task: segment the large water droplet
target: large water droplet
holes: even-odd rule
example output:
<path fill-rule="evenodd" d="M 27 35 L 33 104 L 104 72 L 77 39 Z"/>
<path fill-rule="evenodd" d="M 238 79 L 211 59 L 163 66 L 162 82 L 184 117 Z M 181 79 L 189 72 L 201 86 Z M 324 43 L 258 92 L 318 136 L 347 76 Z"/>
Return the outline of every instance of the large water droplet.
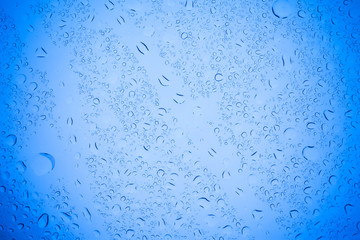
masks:
<path fill-rule="evenodd" d="M 293 11 L 293 5 L 290 1 L 286 0 L 278 0 L 274 2 L 272 7 L 272 11 L 275 16 L 281 19 L 284 19 L 290 16 Z"/>
<path fill-rule="evenodd" d="M 5 141 L 8 146 L 14 146 L 17 142 L 17 137 L 13 134 L 11 134 L 7 136 Z"/>
<path fill-rule="evenodd" d="M 39 176 L 44 175 L 50 172 L 54 169 L 55 165 L 55 158 L 51 155 L 47 153 L 40 153 L 36 155 L 30 160 L 30 167 L 33 171 L 35 174 Z"/>
<path fill-rule="evenodd" d="M 38 220 L 38 225 L 40 228 L 44 228 L 47 227 L 47 226 L 49 222 L 49 218 L 48 214 L 45 213 L 41 215 Z"/>

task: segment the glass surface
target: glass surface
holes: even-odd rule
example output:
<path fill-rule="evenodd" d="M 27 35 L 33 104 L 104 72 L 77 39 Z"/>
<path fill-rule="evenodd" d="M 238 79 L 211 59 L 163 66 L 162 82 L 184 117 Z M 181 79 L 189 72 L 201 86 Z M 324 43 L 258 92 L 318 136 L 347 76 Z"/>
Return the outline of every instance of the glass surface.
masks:
<path fill-rule="evenodd" d="M 72 239 L 206 239 L 210 240 L 273 239 L 360 239 L 360 42 L 360 1 L 256 0 L 252 1 L 206 0 L 78 0 L 38 1 L 0 0 L 0 239 L 49 239 L 53 240 Z"/>

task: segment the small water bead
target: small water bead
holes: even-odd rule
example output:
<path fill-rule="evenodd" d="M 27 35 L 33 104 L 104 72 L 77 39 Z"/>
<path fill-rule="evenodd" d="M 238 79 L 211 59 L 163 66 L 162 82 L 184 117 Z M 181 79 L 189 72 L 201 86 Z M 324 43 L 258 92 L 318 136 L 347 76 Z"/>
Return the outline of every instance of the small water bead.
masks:
<path fill-rule="evenodd" d="M 165 171 L 163 169 L 159 169 L 157 172 L 157 176 L 159 177 L 163 177 L 165 175 Z"/>
<path fill-rule="evenodd" d="M 299 214 L 298 210 L 291 210 L 290 213 L 290 217 L 293 218 L 297 218 Z"/>
<path fill-rule="evenodd" d="M 16 165 L 16 167 L 20 173 L 24 173 L 25 172 L 27 168 L 24 162 L 22 161 L 18 161 Z"/>
<path fill-rule="evenodd" d="M 181 35 L 181 39 L 185 40 L 186 39 L 188 38 L 188 34 L 185 32 L 184 31 Z"/>
<path fill-rule="evenodd" d="M 96 105 L 100 104 L 100 102 L 99 98 L 94 98 L 93 101 L 94 104 Z"/>
<path fill-rule="evenodd" d="M 223 74 L 219 73 L 216 73 L 214 77 L 215 81 L 219 82 L 223 80 Z"/>
<path fill-rule="evenodd" d="M 24 228 L 24 224 L 23 223 L 19 223 L 17 226 L 18 229 L 21 230 Z"/>

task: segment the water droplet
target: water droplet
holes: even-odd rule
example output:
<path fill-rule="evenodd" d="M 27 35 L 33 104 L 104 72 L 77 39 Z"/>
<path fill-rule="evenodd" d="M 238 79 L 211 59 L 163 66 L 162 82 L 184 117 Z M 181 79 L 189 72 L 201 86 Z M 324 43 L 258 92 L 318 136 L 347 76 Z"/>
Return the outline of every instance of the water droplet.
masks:
<path fill-rule="evenodd" d="M 44 228 L 48 226 L 49 221 L 49 217 L 48 214 L 45 213 L 41 215 L 38 220 L 38 225 L 40 228 Z"/>
<path fill-rule="evenodd" d="M 89 208 L 85 208 L 83 212 L 85 218 L 91 222 L 92 220 L 92 216 L 89 210 L 87 209 Z"/>
<path fill-rule="evenodd" d="M 135 233 L 136 232 L 132 229 L 128 229 L 126 232 L 127 237 L 133 237 Z"/>
<path fill-rule="evenodd" d="M 249 236 L 248 235 L 250 232 L 250 228 L 248 226 L 244 226 L 241 230 L 241 234 L 245 236 Z"/>
<path fill-rule="evenodd" d="M 94 98 L 93 101 L 94 104 L 97 105 L 101 102 L 100 101 L 98 98 Z"/>
<path fill-rule="evenodd" d="M 11 134 L 6 137 L 6 141 L 5 141 L 8 146 L 14 146 L 17 142 L 17 137 L 13 134 Z"/>
<path fill-rule="evenodd" d="M 263 211 L 258 209 L 256 209 L 252 211 L 252 215 L 255 220 L 259 220 L 263 218 Z"/>
<path fill-rule="evenodd" d="M 23 223 L 19 223 L 17 226 L 19 230 L 22 230 L 24 228 L 24 224 Z"/>
<path fill-rule="evenodd" d="M 298 217 L 299 213 L 298 210 L 291 210 L 290 212 L 290 216 L 291 218 L 295 218 Z"/>
<path fill-rule="evenodd" d="M 100 231 L 98 230 L 94 230 L 94 236 L 96 237 L 100 237 L 101 235 Z"/>
<path fill-rule="evenodd" d="M 349 214 L 349 212 L 354 206 L 351 204 L 347 204 L 344 206 L 344 210 L 346 214 Z"/>
<path fill-rule="evenodd" d="M 20 173 L 24 173 L 27 168 L 25 164 L 23 163 L 25 162 L 19 161 L 18 161 L 16 165 L 16 167 Z"/>
<path fill-rule="evenodd" d="M 30 159 L 29 164 L 30 167 L 36 175 L 41 176 L 46 174 L 50 172 L 54 169 L 55 165 L 55 159 L 51 154 L 45 153 L 39 153 L 32 158 Z"/>
<path fill-rule="evenodd" d="M 62 220 L 66 223 L 70 223 L 72 220 L 72 216 L 69 214 L 71 213 L 61 212 L 60 216 Z"/>
<path fill-rule="evenodd" d="M 27 79 L 26 75 L 22 74 L 20 74 L 16 76 L 14 80 L 16 84 L 17 83 L 20 84 L 25 83 Z"/>
<path fill-rule="evenodd" d="M 115 216 L 120 214 L 121 210 L 121 208 L 119 204 L 115 204 L 112 208 L 112 212 L 114 216 L 115 214 Z"/>
<path fill-rule="evenodd" d="M 335 175 L 333 175 L 329 177 L 329 183 L 332 185 L 336 184 L 337 178 Z"/>
<path fill-rule="evenodd" d="M 165 175 L 165 171 L 163 169 L 159 169 L 157 172 L 157 176 L 159 177 L 163 177 Z"/>
<path fill-rule="evenodd" d="M 35 82 L 31 82 L 29 85 L 29 89 L 33 91 L 34 91 L 38 88 L 38 84 Z"/>
<path fill-rule="evenodd" d="M 214 77 L 215 81 L 218 81 L 219 82 L 223 80 L 223 74 L 219 73 L 216 73 Z"/>
<path fill-rule="evenodd" d="M 288 0 L 278 0 L 273 3 L 272 10 L 273 13 L 277 18 L 284 19 L 290 16 L 293 11 L 293 4 Z"/>
<path fill-rule="evenodd" d="M 160 135 L 160 137 L 159 135 L 156 139 L 156 143 L 159 144 L 163 144 L 164 142 L 164 137 Z"/>
<path fill-rule="evenodd" d="M 184 31 L 181 35 L 181 39 L 186 40 L 184 39 L 188 38 L 188 34 L 185 32 Z"/>

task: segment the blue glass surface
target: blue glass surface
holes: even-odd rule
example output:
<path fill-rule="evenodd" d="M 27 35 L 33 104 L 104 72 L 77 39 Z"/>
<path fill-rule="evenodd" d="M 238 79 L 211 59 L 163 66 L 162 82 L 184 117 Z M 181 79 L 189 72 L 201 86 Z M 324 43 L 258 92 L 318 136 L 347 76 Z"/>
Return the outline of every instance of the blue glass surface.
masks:
<path fill-rule="evenodd" d="M 0 239 L 49 239 L 53 240 L 72 239 L 205 239 L 209 240 L 274 239 L 360 239 L 360 34 L 360 2 L 356 0 L 333 1 L 283 0 L 224 1 L 218 0 L 58 0 L 38 1 L 0 0 Z"/>

